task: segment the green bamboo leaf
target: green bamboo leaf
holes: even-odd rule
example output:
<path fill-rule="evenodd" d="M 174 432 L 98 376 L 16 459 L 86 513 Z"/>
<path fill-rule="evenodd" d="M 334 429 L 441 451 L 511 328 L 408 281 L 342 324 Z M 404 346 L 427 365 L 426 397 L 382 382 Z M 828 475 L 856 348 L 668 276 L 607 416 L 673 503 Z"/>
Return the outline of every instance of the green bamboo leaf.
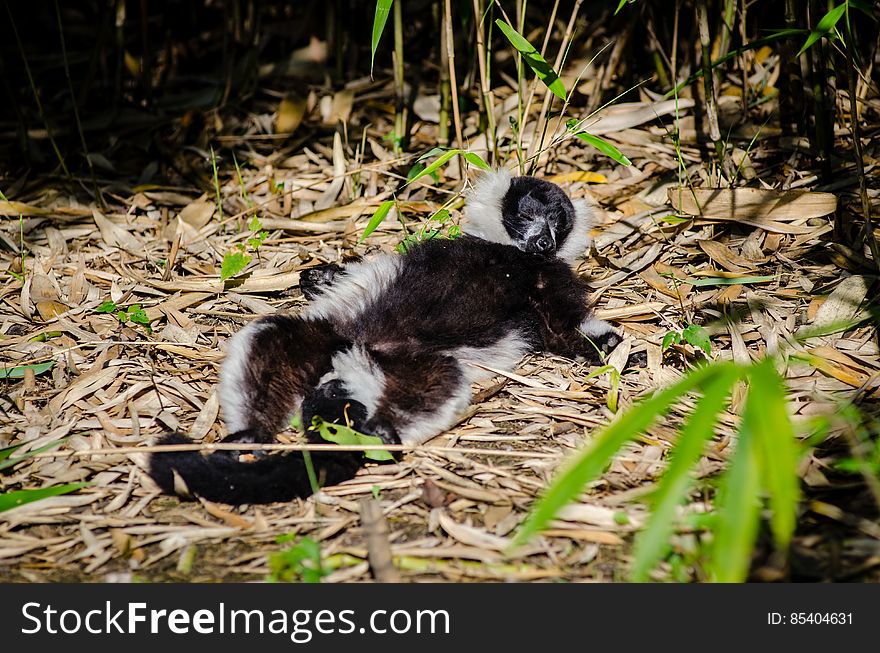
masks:
<path fill-rule="evenodd" d="M 323 439 L 341 445 L 357 446 L 376 445 L 383 445 L 381 438 L 361 433 L 346 425 L 327 423 L 316 417 L 313 424 L 318 430 Z M 364 450 L 364 455 L 367 459 L 378 461 L 392 461 L 393 457 L 389 452 L 382 450 Z"/>
<path fill-rule="evenodd" d="M 756 437 L 743 420 L 739 433 L 735 451 L 724 476 L 716 503 L 718 510 L 715 522 L 714 539 L 708 566 L 710 577 L 717 582 L 742 582 L 747 576 L 752 552 L 758 529 L 760 510 L 760 483 Z"/>
<path fill-rule="evenodd" d="M 361 237 L 359 242 L 363 242 L 370 234 L 374 232 L 387 216 L 391 208 L 395 204 L 395 200 L 385 200 L 378 208 L 371 218 Z"/>
<path fill-rule="evenodd" d="M 566 90 L 558 75 L 549 64 L 531 44 L 509 24 L 500 19 L 496 19 L 496 23 L 513 46 L 521 54 L 528 65 L 548 88 L 552 92 L 562 100 L 566 100 Z"/>
<path fill-rule="evenodd" d="M 32 370 L 36 376 L 50 370 L 54 364 L 54 360 L 42 363 L 17 366 L 10 368 L 0 368 L 0 378 L 22 378 L 24 375 L 26 370 Z"/>
<path fill-rule="evenodd" d="M 68 436 L 28 452 L 19 457 L 11 458 L 12 454 L 24 445 L 24 443 L 10 446 L 0 449 L 0 470 L 11 467 L 38 454 L 52 449 L 67 441 L 71 437 Z"/>
<path fill-rule="evenodd" d="M 75 491 L 90 484 L 89 483 L 81 482 L 32 490 L 23 490 L 4 493 L 0 495 L 0 512 L 42 499 Z"/>
<path fill-rule="evenodd" d="M 371 66 L 370 73 L 372 78 L 375 55 L 377 47 L 383 33 L 393 2 L 393 0 L 377 0 L 375 10 L 371 40 Z"/>
<path fill-rule="evenodd" d="M 632 580 L 638 582 L 646 581 L 648 573 L 662 556 L 668 545 L 668 540 L 673 531 L 676 507 L 682 503 L 691 484 L 691 471 L 700 458 L 706 441 L 712 437 L 715 427 L 732 387 L 742 373 L 741 368 L 729 367 L 705 385 L 705 391 L 687 422 L 682 428 L 676 445 L 670 457 L 670 463 L 652 498 L 653 509 L 650 520 L 643 531 L 636 537 L 632 575 Z"/>
<path fill-rule="evenodd" d="M 635 1 L 633 0 L 620 0 L 618 5 L 613 15 L 617 15 L 624 6 L 629 2 Z"/>
<path fill-rule="evenodd" d="M 768 358 L 752 368 L 750 375 L 750 390 L 742 420 L 756 439 L 756 449 L 762 485 L 768 494 L 771 511 L 771 527 L 777 546 L 783 549 L 788 546 L 796 526 L 796 514 L 799 497 L 799 481 L 798 470 L 799 454 L 793 426 L 787 411 L 785 387 L 773 364 L 773 358 Z"/>
<path fill-rule="evenodd" d="M 837 23 L 846 11 L 847 3 L 845 2 L 840 5 L 828 11 L 810 33 L 805 43 L 798 52 L 796 56 L 799 56 L 821 38 L 828 35 L 835 27 Z"/>
<path fill-rule="evenodd" d="M 463 155 L 466 160 L 470 163 L 482 169 L 487 171 L 491 171 L 492 169 L 480 156 L 475 153 L 471 152 L 464 152 Z"/>
<path fill-rule="evenodd" d="M 574 132 L 576 137 L 594 147 L 604 154 L 622 165 L 627 166 L 631 166 L 631 161 L 618 150 L 615 146 L 601 138 L 584 131 Z"/>
<path fill-rule="evenodd" d="M 432 174 L 455 156 L 462 151 L 458 149 L 450 149 L 452 150 L 447 150 L 433 162 L 415 175 L 404 184 L 405 186 L 424 176 Z"/>
<path fill-rule="evenodd" d="M 690 372 L 676 384 L 632 406 L 615 421 L 601 430 L 588 446 L 571 459 L 534 507 L 526 521 L 520 528 L 513 542 L 513 546 L 521 545 L 553 519 L 560 509 L 580 493 L 586 484 L 598 476 L 618 450 L 627 442 L 635 438 L 658 418 L 667 412 L 673 402 L 685 396 L 688 392 L 712 379 L 734 364 L 727 361 L 700 367 Z"/>

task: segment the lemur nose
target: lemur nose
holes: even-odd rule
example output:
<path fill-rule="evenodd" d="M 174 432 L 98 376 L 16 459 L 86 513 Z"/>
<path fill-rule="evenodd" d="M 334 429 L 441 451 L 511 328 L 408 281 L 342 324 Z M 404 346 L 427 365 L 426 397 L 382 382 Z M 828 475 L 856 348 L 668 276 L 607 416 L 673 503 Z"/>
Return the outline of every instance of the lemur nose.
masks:
<path fill-rule="evenodd" d="M 550 251 L 552 249 L 553 245 L 552 239 L 546 235 L 542 235 L 536 242 L 535 244 L 537 251 L 542 253 Z"/>

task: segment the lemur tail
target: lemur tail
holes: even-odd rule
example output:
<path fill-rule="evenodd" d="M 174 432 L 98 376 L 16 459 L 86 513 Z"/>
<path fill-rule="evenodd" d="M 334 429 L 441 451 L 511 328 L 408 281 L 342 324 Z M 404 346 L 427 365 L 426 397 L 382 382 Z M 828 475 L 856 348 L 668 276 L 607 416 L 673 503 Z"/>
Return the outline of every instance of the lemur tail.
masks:
<path fill-rule="evenodd" d="M 280 502 L 310 496 L 313 492 L 304 458 L 300 453 L 270 455 L 252 462 L 239 462 L 231 452 L 221 451 L 205 456 L 195 450 L 191 452 L 159 453 L 150 456 L 149 474 L 166 493 L 176 494 L 174 471 L 176 471 L 190 493 L 211 501 L 232 504 Z M 363 461 L 361 452 L 311 452 L 311 460 L 320 487 L 334 485 L 354 477 Z M 175 433 L 163 436 L 156 444 L 192 444 L 191 439 Z"/>

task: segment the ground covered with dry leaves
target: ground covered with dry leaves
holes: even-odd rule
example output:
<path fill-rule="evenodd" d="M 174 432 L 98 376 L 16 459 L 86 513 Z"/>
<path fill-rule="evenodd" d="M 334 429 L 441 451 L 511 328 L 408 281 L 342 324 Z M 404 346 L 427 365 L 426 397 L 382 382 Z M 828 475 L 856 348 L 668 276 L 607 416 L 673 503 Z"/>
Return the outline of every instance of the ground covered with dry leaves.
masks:
<path fill-rule="evenodd" d="M 354 480 L 294 503 L 234 508 L 161 495 L 144 471 L 144 446 L 163 432 L 176 429 L 212 443 L 225 435 L 215 388 L 226 339 L 256 316 L 303 306 L 297 275 L 308 266 L 391 248 L 447 202 L 453 223 L 460 219 L 462 178 L 478 174 L 452 166 L 399 191 L 414 157 L 394 155 L 388 143 L 387 83 L 362 80 L 335 94 L 311 92 L 295 138 L 274 137 L 279 100 L 265 96 L 243 112 L 204 115 L 214 131 L 214 161 L 205 142 L 178 150 L 175 165 L 200 177 L 202 184 L 141 184 L 116 178 L 100 181 L 106 206 L 99 206 L 81 189 L 53 179 L 18 179 L 4 204 L 0 322 L 2 368 L 53 362 L 0 381 L 0 445 L 24 444 L 17 456 L 63 439 L 58 447 L 28 459 L 0 476 L 2 491 L 87 481 L 79 491 L 34 502 L 0 514 L 0 581 L 140 580 L 155 581 L 263 580 L 270 574 L 269 556 L 307 537 L 319 544 L 328 583 L 370 579 L 365 505 L 376 499 L 388 523 L 392 576 L 408 581 L 623 580 L 633 534 L 645 517 L 644 497 L 664 467 L 687 401 L 625 451 L 552 527 L 512 558 L 501 554 L 513 532 L 564 458 L 613 417 L 614 395 L 609 373 L 589 378 L 590 367 L 551 356 L 529 356 L 515 372 L 476 388 L 473 408 L 453 429 L 390 465 L 367 465 Z M 621 115 L 641 115 L 601 132 L 635 163 L 624 169 L 572 139 L 560 142 L 545 155 L 541 174 L 563 185 L 573 197 L 591 197 L 605 209 L 590 253 L 577 269 L 592 281 L 600 317 L 614 321 L 629 336 L 611 362 L 625 361 L 628 351 L 646 350 L 648 366 L 623 373 L 617 393 L 618 412 L 642 394 L 676 380 L 701 354 L 685 343 L 660 352 L 663 336 L 694 322 L 710 328 L 713 358 L 747 361 L 784 345 L 803 355 L 785 368 L 795 414 L 807 418 L 854 400 L 871 403 L 880 380 L 877 340 L 873 325 L 803 342 L 793 336 L 804 325 L 855 315 L 877 274 L 862 252 L 831 243 L 832 215 L 757 210 L 736 220 L 672 218 L 668 191 L 679 184 L 679 157 L 667 133 L 674 119 L 648 100 Z M 790 559 L 783 562 L 760 550 L 752 576 L 762 579 L 876 579 L 880 548 L 874 505 L 857 477 L 843 475 L 828 464 L 833 445 L 814 450 L 801 467 L 806 494 Z M 755 187 L 833 191 L 849 216 L 858 188 L 854 169 L 842 160 L 832 187 L 821 187 L 796 139 L 784 139 L 765 124 L 748 154 L 739 150 L 739 172 Z M 686 510 L 709 510 L 713 474 L 723 468 L 737 423 L 733 402 L 699 466 L 699 484 Z M 712 188 L 718 181 L 706 148 L 697 145 L 687 101 L 680 106 L 683 162 L 692 186 Z M 696 533 L 678 532 L 673 555 L 657 572 L 657 579 L 701 580 Z M 358 241 L 371 215 L 395 190 L 401 206 L 363 243 Z M 240 246 L 253 258 L 241 276 L 220 282 L 221 261 Z M 436 126 L 424 107 L 410 150 L 422 151 L 436 144 Z M 700 279 L 722 276 L 771 279 L 731 285 L 701 285 Z M 269 235 L 257 249 L 248 244 L 255 214 Z M 875 140 L 864 156 L 873 189 L 878 187 Z M 465 136 L 476 134 L 476 116 L 465 117 Z M 222 212 L 211 179 L 216 161 Z M 740 122 L 743 139 L 762 126 Z M 99 312 L 108 300 L 128 313 Z M 299 441 L 292 431 L 282 441 Z"/>

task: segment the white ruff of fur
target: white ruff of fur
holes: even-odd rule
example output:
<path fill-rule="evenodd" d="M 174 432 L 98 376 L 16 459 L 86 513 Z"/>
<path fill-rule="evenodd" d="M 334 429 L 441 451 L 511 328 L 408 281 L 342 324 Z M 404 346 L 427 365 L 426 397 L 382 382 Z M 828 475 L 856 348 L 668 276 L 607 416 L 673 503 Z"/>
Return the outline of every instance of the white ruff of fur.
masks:
<path fill-rule="evenodd" d="M 491 242 L 508 245 L 513 243 L 502 222 L 502 202 L 510 186 L 511 174 L 502 168 L 491 172 L 483 174 L 477 181 L 474 188 L 467 197 L 465 211 L 465 222 L 462 227 L 464 232 Z"/>
<path fill-rule="evenodd" d="M 355 345 L 349 349 L 334 355 L 332 359 L 332 371 L 324 375 L 319 382 L 319 386 L 334 379 L 340 380 L 351 398 L 359 402 L 365 406 L 368 416 L 374 415 L 385 388 L 385 376 L 382 370 L 361 345 Z"/>
<path fill-rule="evenodd" d="M 590 232 L 597 209 L 595 205 L 583 199 L 571 200 L 575 210 L 575 220 L 571 231 L 557 251 L 557 257 L 572 265 L 576 260 L 584 255 L 590 243 Z"/>
<path fill-rule="evenodd" d="M 322 291 L 301 314 L 306 319 L 325 319 L 331 321 L 347 321 L 355 318 L 380 297 L 397 278 L 402 264 L 400 256 L 384 254 L 363 261 L 346 265 L 345 272 L 337 277 L 332 285 Z"/>
<path fill-rule="evenodd" d="M 233 433 L 249 428 L 252 424 L 249 419 L 248 397 L 245 390 L 248 386 L 245 376 L 245 371 L 252 348 L 251 343 L 254 336 L 267 326 L 263 323 L 256 321 L 249 324 L 230 338 L 227 342 L 226 349 L 226 357 L 221 368 L 219 379 L 219 394 L 224 416 L 229 432 Z"/>

